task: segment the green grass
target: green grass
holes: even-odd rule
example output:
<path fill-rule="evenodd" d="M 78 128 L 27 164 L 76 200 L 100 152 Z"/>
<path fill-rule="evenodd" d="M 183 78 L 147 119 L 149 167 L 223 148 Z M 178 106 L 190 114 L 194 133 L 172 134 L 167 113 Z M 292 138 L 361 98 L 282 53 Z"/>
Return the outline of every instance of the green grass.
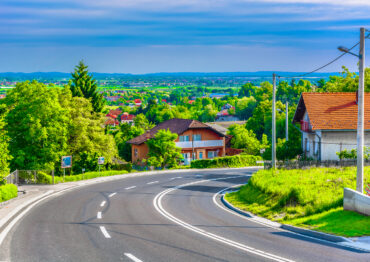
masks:
<path fill-rule="evenodd" d="M 66 176 L 64 182 L 68 182 L 84 180 L 92 179 L 98 177 L 112 176 L 117 175 L 125 174 L 129 173 L 125 170 L 115 171 L 117 170 L 111 170 L 113 171 L 92 172 L 87 172 L 83 174 Z M 37 183 L 44 184 L 52 184 L 52 176 L 46 174 L 40 171 L 37 175 Z M 63 176 L 55 176 L 54 178 L 54 182 L 55 184 L 59 183 L 63 183 Z"/>
<path fill-rule="evenodd" d="M 352 167 L 340 169 L 334 168 L 315 168 L 303 170 L 278 170 L 274 172 L 267 170 L 260 170 L 252 177 L 248 184 L 244 186 L 237 192 L 227 194 L 226 199 L 234 205 L 240 208 L 281 223 L 286 223 L 309 228 L 313 228 L 320 231 L 346 236 L 351 236 L 370 235 L 370 218 L 350 211 L 343 211 L 343 187 L 355 188 L 356 169 Z M 370 183 L 370 168 L 365 167 L 365 184 Z"/>
<path fill-rule="evenodd" d="M 3 202 L 13 198 L 17 197 L 18 190 L 16 185 L 11 184 L 8 184 L 0 186 L 0 202 Z"/>

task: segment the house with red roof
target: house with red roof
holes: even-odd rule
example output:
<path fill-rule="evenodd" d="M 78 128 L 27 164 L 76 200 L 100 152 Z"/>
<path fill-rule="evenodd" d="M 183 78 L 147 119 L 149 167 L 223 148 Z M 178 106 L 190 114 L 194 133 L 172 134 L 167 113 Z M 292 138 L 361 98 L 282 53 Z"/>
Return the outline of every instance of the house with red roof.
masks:
<path fill-rule="evenodd" d="M 299 123 L 301 127 L 302 139 L 302 148 L 305 156 L 320 160 L 337 160 L 339 159 L 336 153 L 345 149 L 349 150 L 356 149 L 357 141 L 357 124 L 358 112 L 357 97 L 355 92 L 341 93 L 302 93 L 293 119 L 293 123 Z M 365 93 L 365 104 L 364 125 L 365 131 L 365 146 L 370 146 L 370 93 Z"/>
<path fill-rule="evenodd" d="M 129 114 L 128 112 L 124 112 L 121 116 L 121 123 L 124 124 L 122 123 L 132 124 L 134 120 L 135 116 L 136 115 Z"/>
<path fill-rule="evenodd" d="M 181 148 L 181 153 L 184 159 L 184 164 L 188 165 L 192 159 L 209 159 L 220 156 L 225 156 L 225 135 L 212 127 L 196 120 L 186 119 L 178 119 L 174 118 L 163 122 L 159 124 L 144 134 L 141 135 L 126 142 L 132 145 L 132 163 L 141 164 L 143 159 L 146 159 L 149 151 L 146 141 L 154 137 L 157 132 L 162 129 L 166 130 L 168 129 L 173 133 L 178 134 L 178 138 L 175 141 L 176 145 Z"/>
<path fill-rule="evenodd" d="M 134 99 L 134 101 L 135 105 L 139 107 L 139 105 L 140 107 L 142 103 L 141 99 Z"/>

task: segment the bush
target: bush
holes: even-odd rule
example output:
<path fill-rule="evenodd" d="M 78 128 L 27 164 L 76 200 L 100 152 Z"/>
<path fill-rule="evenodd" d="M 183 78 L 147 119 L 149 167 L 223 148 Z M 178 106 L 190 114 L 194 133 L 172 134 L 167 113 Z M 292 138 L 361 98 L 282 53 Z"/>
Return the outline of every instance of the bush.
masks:
<path fill-rule="evenodd" d="M 52 184 L 52 176 L 45 173 L 46 172 L 39 171 L 37 174 L 37 183 L 40 184 Z"/>
<path fill-rule="evenodd" d="M 17 197 L 18 190 L 16 185 L 12 184 L 8 184 L 0 186 L 0 202 L 6 201 L 15 197 Z"/>
<path fill-rule="evenodd" d="M 75 175 L 69 175 L 65 176 L 65 182 L 70 182 L 75 181 L 86 180 L 98 177 L 111 176 L 125 174 L 129 172 L 125 171 L 126 170 L 118 171 L 114 170 L 116 171 L 112 171 L 92 172 L 87 172 L 83 174 Z M 52 176 L 47 174 L 43 172 L 38 172 L 37 177 L 37 183 L 44 184 L 52 184 Z M 55 176 L 53 181 L 57 184 L 58 183 L 62 183 L 63 181 L 63 176 Z"/>
<path fill-rule="evenodd" d="M 250 166 L 263 165 L 261 164 L 257 164 L 257 161 L 263 159 L 259 156 L 249 155 L 236 155 L 234 156 L 218 157 L 211 159 L 209 159 L 195 160 L 191 162 L 191 168 L 211 168 L 232 167 L 243 167 Z"/>

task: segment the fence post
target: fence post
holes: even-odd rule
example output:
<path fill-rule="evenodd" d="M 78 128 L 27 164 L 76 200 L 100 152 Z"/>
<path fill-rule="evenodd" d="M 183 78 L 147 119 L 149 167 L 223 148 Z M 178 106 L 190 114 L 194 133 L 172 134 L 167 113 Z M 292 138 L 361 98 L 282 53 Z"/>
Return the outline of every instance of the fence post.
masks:
<path fill-rule="evenodd" d="M 36 172 L 38 171 L 34 170 L 34 179 L 36 184 L 37 182 L 37 176 Z"/>
<path fill-rule="evenodd" d="M 54 170 L 52 170 L 52 184 L 54 185 L 55 184 L 54 177 Z"/>
<path fill-rule="evenodd" d="M 20 170 L 16 169 L 16 184 L 19 185 L 19 171 Z"/>

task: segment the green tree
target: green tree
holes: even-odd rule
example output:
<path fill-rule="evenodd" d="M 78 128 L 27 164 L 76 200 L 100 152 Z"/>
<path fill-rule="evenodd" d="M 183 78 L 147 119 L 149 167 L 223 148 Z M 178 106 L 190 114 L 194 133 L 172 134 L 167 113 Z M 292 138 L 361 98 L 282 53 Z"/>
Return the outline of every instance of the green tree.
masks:
<path fill-rule="evenodd" d="M 145 133 L 146 129 L 138 125 L 134 125 L 134 126 L 125 123 L 120 126 L 120 131 L 115 135 L 115 139 L 118 149 L 119 156 L 128 162 L 132 160 L 132 154 L 131 145 L 127 143 L 127 141 L 144 133 Z"/>
<path fill-rule="evenodd" d="M 97 88 L 97 84 L 93 76 L 88 73 L 87 67 L 81 60 L 78 65 L 75 67 L 75 71 L 71 74 L 72 76 L 70 86 L 73 96 L 84 97 L 91 100 L 92 105 L 95 112 L 100 112 L 104 109 L 105 101 L 103 95 L 98 93 Z"/>
<path fill-rule="evenodd" d="M 265 145 L 262 145 L 260 141 L 257 138 L 255 134 L 251 130 L 247 130 L 243 125 L 234 124 L 229 127 L 229 129 L 228 134 L 233 136 L 231 142 L 233 148 L 242 149 L 248 154 L 255 155 L 259 155 L 260 153 L 260 149 L 264 148 Z"/>
<path fill-rule="evenodd" d="M 148 157 L 148 163 L 150 166 L 161 167 L 161 168 L 168 167 L 170 168 L 178 165 L 179 161 L 182 157 L 181 153 L 181 148 L 177 147 L 174 141 L 177 139 L 178 135 L 174 133 L 172 133 L 168 130 L 159 130 L 154 137 L 146 142 L 148 146 L 149 150 Z"/>
<path fill-rule="evenodd" d="M 93 171 L 97 170 L 97 166 L 94 165 L 97 161 L 97 157 L 104 157 L 107 164 L 112 163 L 113 158 L 118 156 L 117 148 L 115 143 L 114 138 L 111 134 L 106 134 L 103 127 L 104 123 L 104 117 L 101 113 L 93 112 L 90 101 L 82 97 L 71 97 L 69 90 L 67 89 L 63 91 L 65 95 L 61 100 L 63 107 L 68 108 L 69 110 L 69 117 L 71 121 L 68 130 L 68 143 L 67 152 L 73 156 L 74 162 L 74 168 L 75 172 L 81 172 L 81 168 L 85 168 L 88 171 Z M 94 163 L 84 166 L 82 165 L 89 159 Z M 85 157 L 87 153 L 89 157 Z M 84 158 L 86 160 L 79 161 Z M 94 166 L 94 169 L 89 168 Z"/>
<path fill-rule="evenodd" d="M 18 83 L 14 89 L 10 90 L 3 102 L 7 106 L 8 112 L 5 118 L 6 123 L 4 128 L 10 138 L 9 145 L 10 152 L 13 157 L 11 164 L 12 169 L 53 169 L 56 162 L 60 162 L 60 157 L 67 151 L 68 131 L 70 121 L 67 109 L 61 106 L 59 102 L 59 97 L 60 89 L 46 86 L 35 81 L 31 82 L 26 81 L 22 83 Z"/>
<path fill-rule="evenodd" d="M 256 107 L 257 103 L 256 99 L 253 97 L 243 97 L 237 101 L 235 109 L 235 112 L 238 117 L 243 120 L 250 118 L 252 116 L 254 108 Z"/>
<path fill-rule="evenodd" d="M 7 175 L 9 172 L 9 162 L 12 158 L 9 152 L 8 146 L 9 138 L 4 128 L 5 122 L 4 124 L 4 119 L 6 111 L 6 105 L 4 104 L 0 104 L 0 177 L 3 176 Z"/>
<path fill-rule="evenodd" d="M 240 90 L 239 89 L 238 96 L 239 98 L 248 97 L 254 96 L 256 92 L 256 87 L 251 84 L 252 83 L 248 83 L 244 85 L 243 85 Z"/>

